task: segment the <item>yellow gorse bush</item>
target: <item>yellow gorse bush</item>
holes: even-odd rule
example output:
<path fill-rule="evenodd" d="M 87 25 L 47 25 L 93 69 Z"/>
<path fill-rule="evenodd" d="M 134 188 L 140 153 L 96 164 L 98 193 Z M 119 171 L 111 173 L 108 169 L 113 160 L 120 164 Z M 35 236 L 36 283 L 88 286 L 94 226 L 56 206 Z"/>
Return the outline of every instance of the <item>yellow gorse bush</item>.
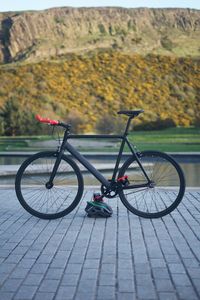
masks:
<path fill-rule="evenodd" d="M 111 51 L 102 51 L 79 55 L 72 54 L 61 58 L 48 61 L 43 61 L 32 64 L 20 64 L 2 65 L 0 68 L 0 106 L 2 109 L 9 98 L 14 96 L 18 106 L 36 113 L 40 113 L 45 116 L 52 116 L 66 121 L 71 112 L 75 111 L 83 121 L 80 125 L 80 130 L 85 131 L 93 131 L 97 120 L 105 114 L 110 114 L 111 118 L 121 109 L 130 109 L 143 108 L 146 112 L 142 117 L 137 119 L 138 123 L 159 119 L 164 120 L 169 118 L 173 120 L 176 125 L 185 126 L 200 124 L 200 59 L 169 57 L 154 55 L 147 55 L 146 57 L 134 54 L 123 54 L 119 52 Z"/>

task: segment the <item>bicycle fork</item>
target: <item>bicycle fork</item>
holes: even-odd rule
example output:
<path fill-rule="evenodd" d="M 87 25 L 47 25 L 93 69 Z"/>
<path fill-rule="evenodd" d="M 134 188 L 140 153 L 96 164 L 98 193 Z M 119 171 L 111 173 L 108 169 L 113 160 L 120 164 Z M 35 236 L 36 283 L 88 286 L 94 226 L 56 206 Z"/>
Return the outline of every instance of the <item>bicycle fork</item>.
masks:
<path fill-rule="evenodd" d="M 62 151 L 57 151 L 55 154 L 56 157 L 57 155 L 57 158 L 55 163 L 53 167 L 53 169 L 50 176 L 49 180 L 45 185 L 47 189 L 51 189 L 53 186 L 53 182 L 57 172 L 59 166 L 61 161 L 62 156 L 64 152 L 64 150 L 60 150 Z"/>

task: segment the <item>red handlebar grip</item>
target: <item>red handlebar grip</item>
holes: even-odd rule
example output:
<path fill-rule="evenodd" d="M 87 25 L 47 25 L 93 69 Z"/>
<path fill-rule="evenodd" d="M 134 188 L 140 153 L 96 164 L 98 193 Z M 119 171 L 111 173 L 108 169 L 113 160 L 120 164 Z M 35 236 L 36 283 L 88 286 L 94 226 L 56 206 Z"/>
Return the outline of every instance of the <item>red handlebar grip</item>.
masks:
<path fill-rule="evenodd" d="M 39 115 L 37 114 L 35 117 L 39 122 L 44 123 L 50 124 L 53 125 L 57 125 L 60 123 L 56 120 L 52 120 L 48 118 L 43 118 Z"/>

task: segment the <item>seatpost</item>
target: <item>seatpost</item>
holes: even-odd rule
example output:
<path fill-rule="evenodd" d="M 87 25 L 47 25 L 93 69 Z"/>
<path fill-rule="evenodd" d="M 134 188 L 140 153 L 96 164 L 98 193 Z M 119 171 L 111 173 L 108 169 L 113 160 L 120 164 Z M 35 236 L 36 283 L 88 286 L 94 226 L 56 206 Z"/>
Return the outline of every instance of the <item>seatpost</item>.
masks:
<path fill-rule="evenodd" d="M 124 133 L 125 136 L 127 136 L 130 125 L 131 121 L 133 118 L 134 117 L 129 117 L 129 119 L 128 119 Z"/>

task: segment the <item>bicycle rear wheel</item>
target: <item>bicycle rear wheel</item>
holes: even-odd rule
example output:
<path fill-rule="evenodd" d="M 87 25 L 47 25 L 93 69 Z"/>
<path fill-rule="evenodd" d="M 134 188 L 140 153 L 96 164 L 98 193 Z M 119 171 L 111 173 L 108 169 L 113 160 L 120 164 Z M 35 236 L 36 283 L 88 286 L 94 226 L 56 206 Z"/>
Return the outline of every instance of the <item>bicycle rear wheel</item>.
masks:
<path fill-rule="evenodd" d="M 28 212 L 37 217 L 45 219 L 53 219 L 65 216 L 73 210 L 78 205 L 83 193 L 83 179 L 80 170 L 74 161 L 64 155 L 63 155 L 51 188 L 49 188 L 45 185 L 48 183 L 54 165 L 57 158 L 57 152 L 41 152 L 32 156 L 25 161 L 23 163 L 19 169 L 16 176 L 15 185 L 16 192 L 18 199 L 21 204 Z"/>
<path fill-rule="evenodd" d="M 139 184 L 144 184 L 148 182 L 134 157 L 129 158 L 124 164 L 120 170 L 119 174 L 119 178 L 125 175 L 128 175 L 129 184 L 129 189 L 124 188 L 119 194 L 121 200 L 128 210 L 137 215 L 146 218 L 158 218 L 170 213 L 178 206 L 183 197 L 185 189 L 185 181 L 183 172 L 178 163 L 171 157 L 165 153 L 154 151 L 145 151 L 140 154 L 140 160 L 144 169 L 152 183 L 151 187 L 131 188 L 130 187 Z"/>

